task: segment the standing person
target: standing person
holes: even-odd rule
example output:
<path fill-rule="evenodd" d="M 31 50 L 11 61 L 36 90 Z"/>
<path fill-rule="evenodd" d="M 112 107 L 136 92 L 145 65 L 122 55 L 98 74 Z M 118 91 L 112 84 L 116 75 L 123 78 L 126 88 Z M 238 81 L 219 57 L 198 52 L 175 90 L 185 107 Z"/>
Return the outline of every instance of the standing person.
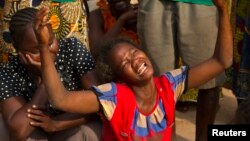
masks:
<path fill-rule="evenodd" d="M 100 49 L 100 45 L 106 40 L 112 39 L 118 36 L 124 36 L 129 38 L 139 45 L 139 39 L 137 33 L 136 27 L 137 21 L 137 9 L 136 5 L 131 5 L 131 0 L 101 0 L 97 2 L 97 4 L 98 8 L 95 10 L 90 12 L 89 19 L 88 18 L 90 33 L 89 31 L 90 46 L 91 52 L 95 58 L 98 58 L 98 53 Z"/>
<path fill-rule="evenodd" d="M 17 51 L 18 56 L 12 55 L 9 56 L 9 62 L 5 64 L 0 65 L 0 88 L 1 93 L 0 98 L 2 102 L 1 106 L 3 119 L 6 124 L 12 139 L 17 140 L 83 140 L 100 140 L 101 124 L 96 120 L 91 120 L 92 117 L 85 117 L 75 114 L 60 112 L 52 107 L 48 107 L 49 103 L 46 94 L 47 93 L 42 80 L 40 66 L 35 67 L 31 65 L 34 61 L 38 62 L 41 60 L 39 51 L 37 48 L 39 42 L 36 38 L 33 28 L 35 18 L 38 10 L 33 8 L 25 8 L 20 10 L 11 18 L 10 25 L 10 31 L 13 41 L 13 45 Z M 59 40 L 56 39 L 50 25 L 48 27 L 49 49 L 50 55 L 53 59 L 57 70 L 57 74 L 60 75 L 60 79 L 64 85 L 68 90 L 80 90 L 87 89 L 94 85 L 98 84 L 94 71 L 95 67 L 95 62 L 91 55 L 84 45 L 80 41 L 75 38 L 67 38 Z"/>
<path fill-rule="evenodd" d="M 232 89 L 237 99 L 237 103 L 240 104 L 242 100 L 243 100 L 248 97 L 249 97 L 250 85 L 250 1 L 246 0 L 238 0 L 236 3 L 235 23 L 234 44 L 234 49 L 233 70 L 233 82 Z"/>
<path fill-rule="evenodd" d="M 114 40 L 106 44 L 102 49 L 100 56 L 100 62 L 105 63 L 101 66 L 106 66 L 111 77 L 116 81 L 98 86 L 88 91 L 67 91 L 62 84 L 54 66 L 53 61 L 49 54 L 49 45 L 48 34 L 46 25 L 47 21 L 42 18 L 49 12 L 44 9 L 37 14 L 37 19 L 39 24 L 34 27 L 39 43 L 38 47 L 41 55 L 42 71 L 42 79 L 45 83 L 45 86 L 53 106 L 64 111 L 75 113 L 89 114 L 99 112 L 104 118 L 104 125 L 113 128 L 107 132 L 113 131 L 116 136 L 108 136 L 108 134 L 103 134 L 103 140 L 156 140 L 169 141 L 171 137 L 174 118 L 174 109 L 175 103 L 179 96 L 188 88 L 196 87 L 205 83 L 221 73 L 227 68 L 231 66 L 232 60 L 232 33 L 226 6 L 224 1 L 220 0 L 213 0 L 218 9 L 219 15 L 219 28 L 215 50 L 211 58 L 198 65 L 189 68 L 184 66 L 179 69 L 168 72 L 156 77 L 153 76 L 154 72 L 151 62 L 145 53 L 139 49 L 132 43 L 123 39 Z M 34 62 L 33 65 L 41 65 Z"/>
<path fill-rule="evenodd" d="M 155 74 L 160 74 L 177 67 L 178 63 L 178 58 L 182 59 L 183 64 L 191 67 L 198 64 L 207 59 L 213 54 L 216 42 L 216 39 L 218 31 L 218 24 L 217 22 L 218 14 L 215 6 L 213 6 L 212 0 L 143 0 L 139 2 L 138 19 L 138 27 L 137 29 L 143 48 L 152 60 L 155 68 Z M 219 98 L 220 86 L 224 80 L 224 74 L 222 74 L 199 87 L 197 102 L 196 123 L 196 141 L 205 141 L 207 134 L 207 124 L 213 124 L 214 122 L 219 105 Z"/>

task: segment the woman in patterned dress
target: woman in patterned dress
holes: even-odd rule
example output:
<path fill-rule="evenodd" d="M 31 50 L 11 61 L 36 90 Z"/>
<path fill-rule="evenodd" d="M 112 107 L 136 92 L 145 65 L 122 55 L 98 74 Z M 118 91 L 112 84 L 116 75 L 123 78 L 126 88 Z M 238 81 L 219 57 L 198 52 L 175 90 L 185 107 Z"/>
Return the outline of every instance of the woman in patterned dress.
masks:
<path fill-rule="evenodd" d="M 100 140 L 101 123 L 94 118 L 83 117 L 77 114 L 67 113 L 54 109 L 50 104 L 46 96 L 46 90 L 42 81 L 40 67 L 35 67 L 30 64 L 35 61 L 39 63 L 40 59 L 37 41 L 33 28 L 35 16 L 38 10 L 33 8 L 24 8 L 13 15 L 10 22 L 10 31 L 14 46 L 18 55 L 9 55 L 9 62 L 0 65 L 0 98 L 2 103 L 1 106 L 3 119 L 9 131 L 11 139 L 18 140 L 73 140 Z M 50 56 L 53 57 L 60 79 L 68 90 L 81 90 L 90 88 L 93 84 L 98 84 L 94 71 L 95 67 L 95 61 L 86 47 L 77 39 L 73 37 L 57 40 L 53 33 L 50 25 L 48 25 L 48 31 Z"/>

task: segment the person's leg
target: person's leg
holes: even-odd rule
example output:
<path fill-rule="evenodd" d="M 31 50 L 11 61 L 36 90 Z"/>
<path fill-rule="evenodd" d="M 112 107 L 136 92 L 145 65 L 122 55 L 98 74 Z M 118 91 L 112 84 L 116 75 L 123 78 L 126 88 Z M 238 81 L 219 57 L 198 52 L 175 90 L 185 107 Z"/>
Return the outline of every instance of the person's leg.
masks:
<path fill-rule="evenodd" d="M 241 105 L 240 104 L 243 100 L 244 99 L 237 98 L 237 105 Z"/>
<path fill-rule="evenodd" d="M 176 110 L 180 112 L 183 112 L 184 113 L 188 111 L 190 106 L 190 102 L 186 101 L 178 101 L 176 104 Z"/>
<path fill-rule="evenodd" d="M 0 137 L 1 139 L 0 140 L 7 141 L 9 141 L 10 140 L 8 130 L 3 120 L 2 115 L 0 112 Z"/>
<path fill-rule="evenodd" d="M 101 141 L 102 139 L 102 123 L 99 121 L 93 121 L 95 122 L 88 123 L 84 125 L 81 126 L 81 129 L 82 135 L 84 139 L 84 141 Z"/>
<path fill-rule="evenodd" d="M 46 133 L 39 129 L 35 130 L 34 130 L 30 137 L 25 141 L 48 141 L 48 135 Z"/>
<path fill-rule="evenodd" d="M 102 133 L 102 125 L 101 121 L 93 121 L 79 126 L 68 129 L 55 133 L 50 136 L 50 141 L 101 141 Z"/>
<path fill-rule="evenodd" d="M 212 56 L 213 54 L 216 42 L 218 30 L 218 25 L 217 20 L 218 16 L 215 6 L 209 6 L 192 4 L 182 3 L 178 3 L 178 17 L 179 15 L 178 35 L 180 51 L 184 64 L 188 65 L 191 67 L 200 63 L 201 62 L 206 60 Z M 218 106 L 219 100 L 219 90 L 218 86 L 222 85 L 222 84 L 225 79 L 225 75 L 221 73 L 221 75 L 211 80 L 205 84 L 199 87 L 198 98 L 197 102 L 196 123 L 196 141 L 206 141 L 207 127 L 208 124 L 213 124 Z"/>
<path fill-rule="evenodd" d="M 206 141 L 207 139 L 207 125 L 209 124 L 213 124 L 215 120 L 216 114 L 218 110 L 219 106 L 220 88 L 218 87 L 214 87 L 216 88 L 206 89 L 200 89 L 198 95 L 196 115 L 196 134 L 195 139 L 196 137 L 196 141 Z"/>

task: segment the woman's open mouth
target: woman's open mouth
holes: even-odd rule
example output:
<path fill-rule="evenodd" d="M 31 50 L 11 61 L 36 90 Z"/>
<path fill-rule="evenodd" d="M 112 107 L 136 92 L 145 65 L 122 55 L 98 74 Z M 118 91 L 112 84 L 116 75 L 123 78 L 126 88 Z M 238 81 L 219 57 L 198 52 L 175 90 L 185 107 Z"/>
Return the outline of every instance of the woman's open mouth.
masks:
<path fill-rule="evenodd" d="M 137 71 L 138 75 L 140 76 L 146 71 L 147 67 L 146 63 L 142 63 Z"/>

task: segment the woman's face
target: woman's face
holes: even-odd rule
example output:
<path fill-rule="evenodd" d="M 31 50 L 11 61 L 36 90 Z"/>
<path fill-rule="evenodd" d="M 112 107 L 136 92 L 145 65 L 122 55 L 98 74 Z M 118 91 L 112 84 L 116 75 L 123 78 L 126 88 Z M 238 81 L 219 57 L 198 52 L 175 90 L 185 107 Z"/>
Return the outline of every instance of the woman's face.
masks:
<path fill-rule="evenodd" d="M 153 78 L 153 70 L 152 65 L 149 59 L 144 52 L 140 50 L 132 45 L 128 43 L 119 43 L 111 50 L 109 59 L 111 64 L 112 69 L 117 73 L 118 77 L 118 79 L 123 81 L 127 83 L 134 84 L 139 85 L 137 84 L 142 84 L 146 83 Z"/>
<path fill-rule="evenodd" d="M 39 45 L 37 40 L 33 29 L 31 25 L 27 25 L 24 35 L 23 40 L 20 44 L 18 48 L 20 53 L 21 51 L 24 54 L 29 54 L 32 59 L 36 61 L 40 62 L 40 53 L 38 48 L 38 44 Z M 52 57 L 55 61 L 56 57 L 58 50 L 58 43 L 53 33 L 50 25 L 48 25 L 48 28 L 50 32 L 49 42 L 49 46 L 48 46 Z"/>

